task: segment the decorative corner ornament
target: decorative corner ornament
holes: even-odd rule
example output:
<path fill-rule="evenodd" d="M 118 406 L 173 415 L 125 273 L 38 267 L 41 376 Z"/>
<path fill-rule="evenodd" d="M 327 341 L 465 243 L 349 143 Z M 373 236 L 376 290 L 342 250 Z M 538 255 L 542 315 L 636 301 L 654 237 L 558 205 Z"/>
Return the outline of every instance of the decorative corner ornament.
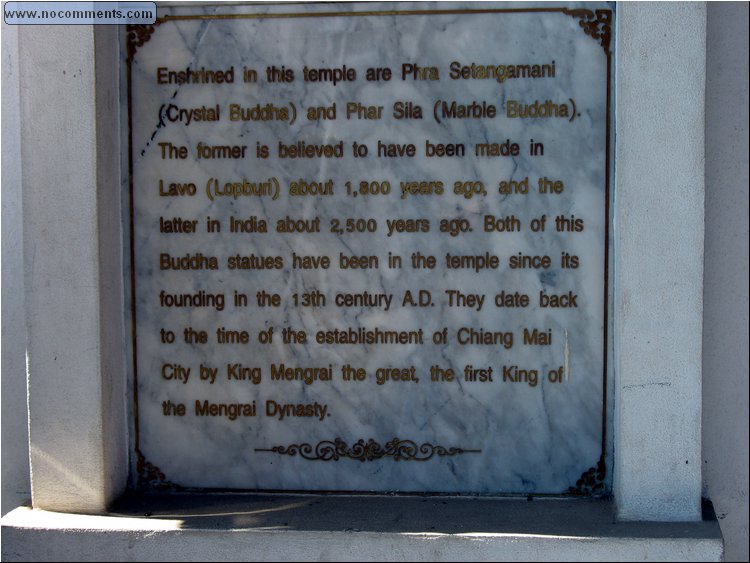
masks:
<path fill-rule="evenodd" d="M 127 49 L 128 61 L 132 63 L 138 48 L 142 46 L 149 41 L 157 26 L 158 26 L 165 20 L 161 19 L 156 19 L 154 24 L 130 25 L 126 25 L 127 39 Z"/>
<path fill-rule="evenodd" d="M 343 458 L 354 459 L 361 462 L 378 460 L 389 456 L 396 461 L 427 461 L 436 455 L 442 457 L 458 455 L 466 453 L 480 453 L 481 450 L 457 448 L 447 448 L 443 446 L 426 443 L 419 445 L 413 441 L 394 438 L 383 446 L 372 438 L 367 441 L 360 439 L 350 448 L 342 439 L 337 438 L 332 441 L 328 440 L 321 441 L 315 446 L 305 443 L 286 446 L 276 446 L 269 449 L 256 448 L 255 452 L 269 452 L 281 455 L 295 456 L 299 454 L 304 459 L 316 461 L 338 461 Z"/>
<path fill-rule="evenodd" d="M 586 34 L 599 41 L 605 52 L 609 55 L 612 33 L 612 10 L 605 9 L 601 9 L 593 11 L 588 9 L 564 9 L 563 13 L 569 16 L 579 19 L 579 24 Z"/>
<path fill-rule="evenodd" d="M 591 467 L 585 472 L 581 476 L 577 481 L 575 487 L 570 487 L 566 493 L 577 496 L 598 496 L 604 493 L 604 481 L 606 474 L 606 468 L 603 454 L 597 463 L 595 467 Z"/>
<path fill-rule="evenodd" d="M 178 488 L 176 485 L 166 479 L 166 475 L 158 467 L 147 461 L 140 451 L 136 451 L 138 459 L 137 463 L 138 487 L 165 490 L 173 490 Z"/>

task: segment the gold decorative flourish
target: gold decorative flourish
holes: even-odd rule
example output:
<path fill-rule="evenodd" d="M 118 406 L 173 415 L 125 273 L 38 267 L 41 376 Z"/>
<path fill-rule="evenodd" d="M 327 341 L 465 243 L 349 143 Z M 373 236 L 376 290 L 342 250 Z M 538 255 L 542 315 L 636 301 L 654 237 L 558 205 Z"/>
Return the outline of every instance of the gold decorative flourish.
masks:
<path fill-rule="evenodd" d="M 165 475 L 158 467 L 147 461 L 141 452 L 137 451 L 138 460 L 137 465 L 138 484 L 139 488 L 171 489 L 175 489 L 178 487 L 167 480 Z"/>
<path fill-rule="evenodd" d="M 599 41 L 605 52 L 609 54 L 612 32 L 612 10 L 601 9 L 593 11 L 588 9 L 563 9 L 563 13 L 569 16 L 579 19 L 579 24 L 583 29 L 586 34 Z"/>
<path fill-rule="evenodd" d="M 426 443 L 419 445 L 415 441 L 395 438 L 389 441 L 383 446 L 372 438 L 368 440 L 360 439 L 350 447 L 341 438 L 321 441 L 315 446 L 307 443 L 295 444 L 287 446 L 276 446 L 269 449 L 255 448 L 256 452 L 268 452 L 284 455 L 294 456 L 299 455 L 305 459 L 319 461 L 338 461 L 344 458 L 355 459 L 361 462 L 378 460 L 389 456 L 396 461 L 427 461 L 436 455 L 442 457 L 458 455 L 466 453 L 478 453 L 482 450 L 457 448 L 447 448 L 443 446 Z"/>
<path fill-rule="evenodd" d="M 156 19 L 154 24 L 132 25 L 126 25 L 127 37 L 127 46 L 128 60 L 132 61 L 138 48 L 142 46 L 149 41 L 155 30 L 155 27 L 160 25 L 164 20 L 162 19 Z"/>
<path fill-rule="evenodd" d="M 596 466 L 590 468 L 585 472 L 581 476 L 577 481 L 575 487 L 570 487 L 567 493 L 578 496 L 598 496 L 604 493 L 604 479 L 606 475 L 606 469 L 603 453 Z"/>

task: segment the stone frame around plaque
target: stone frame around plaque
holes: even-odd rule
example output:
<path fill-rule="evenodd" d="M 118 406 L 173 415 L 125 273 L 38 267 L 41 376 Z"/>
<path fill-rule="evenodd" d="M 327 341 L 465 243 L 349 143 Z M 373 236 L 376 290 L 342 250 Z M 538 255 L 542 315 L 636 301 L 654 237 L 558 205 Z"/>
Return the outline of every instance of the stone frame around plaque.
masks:
<path fill-rule="evenodd" d="M 103 513 L 127 487 L 129 426 L 125 412 L 128 321 L 121 305 L 128 264 L 119 252 L 128 237 L 121 227 L 120 170 L 120 120 L 115 109 L 120 89 L 117 71 L 122 38 L 115 27 L 97 26 L 43 29 L 31 26 L 17 29 L 18 49 L 25 56 L 17 77 L 23 97 L 19 135 L 24 154 L 36 156 L 22 161 L 23 219 L 30 452 L 33 522 L 17 529 L 17 539 L 45 539 L 59 555 L 64 533 L 79 534 L 108 553 L 100 540 L 113 534 L 91 533 L 90 521 L 72 514 L 59 514 L 57 529 L 44 519 L 45 511 L 86 514 Z M 616 44 L 616 105 L 613 112 L 618 134 L 612 214 L 612 281 L 613 463 L 613 495 L 618 520 L 695 522 L 701 520 L 701 366 L 703 282 L 705 8 L 704 4 L 624 4 L 618 5 Z M 165 533 L 182 545 L 190 539 L 204 547 L 221 545 L 192 529 Z M 80 189 L 65 193 L 48 189 L 64 171 Z M 166 558 L 165 546 L 154 545 L 145 552 Z M 60 78 L 58 68 L 83 71 L 84 81 L 70 73 Z M 559 553 L 559 544 L 543 539 L 548 554 Z M 610 553 L 611 542 L 604 541 L 598 554 Z M 125 533 L 122 546 L 132 545 L 133 536 Z M 51 81 L 60 81 L 61 89 L 49 89 Z M 670 536 L 669 545 L 684 545 Z"/>

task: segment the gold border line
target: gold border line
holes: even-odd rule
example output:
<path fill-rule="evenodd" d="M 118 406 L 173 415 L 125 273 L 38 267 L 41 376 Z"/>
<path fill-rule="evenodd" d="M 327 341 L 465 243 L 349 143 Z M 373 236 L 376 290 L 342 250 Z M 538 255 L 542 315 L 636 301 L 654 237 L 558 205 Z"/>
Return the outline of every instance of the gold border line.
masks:
<path fill-rule="evenodd" d="M 485 9 L 443 10 L 373 11 L 351 12 L 327 12 L 293 13 L 242 14 L 225 14 L 167 15 L 157 19 L 163 21 L 227 19 L 271 19 L 327 17 L 384 16 L 439 15 L 483 14 L 504 13 L 562 13 L 566 8 L 524 8 L 510 9 Z"/>

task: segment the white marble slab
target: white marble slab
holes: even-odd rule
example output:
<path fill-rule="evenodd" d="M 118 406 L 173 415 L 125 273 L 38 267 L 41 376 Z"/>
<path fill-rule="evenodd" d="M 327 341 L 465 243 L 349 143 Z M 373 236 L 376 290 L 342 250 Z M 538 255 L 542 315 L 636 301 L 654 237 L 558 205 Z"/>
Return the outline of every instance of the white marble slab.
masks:
<path fill-rule="evenodd" d="M 243 489 L 565 494 L 603 455 L 606 281 L 605 263 L 608 89 L 608 13 L 590 14 L 594 24 L 586 31 L 587 13 L 566 13 L 553 6 L 423 3 L 192 7 L 163 9 L 159 17 L 172 16 L 137 38 L 130 73 L 137 374 L 134 378 L 135 468 L 141 485 Z M 554 65 L 554 78 L 453 79 L 449 75 L 454 61 L 461 65 Z M 423 344 L 329 344 L 316 341 L 318 331 L 349 330 L 422 331 Z M 159 68 L 180 72 L 187 69 L 233 70 L 233 84 L 158 84 Z M 280 159 L 278 143 L 343 144 L 342 158 Z M 453 120 L 433 111 L 437 100 L 494 105 L 496 116 Z M 231 105 L 283 108 L 296 120 L 231 121 Z M 510 118 L 507 108 L 537 101 L 571 108 L 569 117 Z M 313 382 L 272 380 L 272 365 L 290 368 L 331 368 L 332 378 Z M 223 294 L 225 307 L 167 307 L 164 294 Z M 356 69 L 356 79 L 333 84 L 304 82 L 302 68 L 341 68 Z M 216 259 L 218 270 L 163 270 L 162 254 L 175 258 L 199 254 Z M 496 255 L 497 269 L 447 269 L 445 255 Z M 228 258 L 236 256 L 279 257 L 282 269 L 229 269 Z M 246 146 L 244 158 L 195 158 L 198 144 Z M 383 294 L 388 307 L 338 307 L 337 294 Z M 290 184 L 301 180 L 333 183 L 333 196 L 290 196 Z M 461 327 L 506 334 L 500 345 L 459 344 Z M 270 183 L 277 196 L 226 195 L 225 183 Z M 320 222 L 320 233 L 277 233 L 276 222 L 287 217 Z M 389 195 L 348 195 L 344 182 L 390 181 Z M 465 157 L 425 157 L 425 140 L 465 145 Z M 517 142 L 518 156 L 476 157 L 475 144 Z M 202 415 L 196 405 L 255 404 L 238 417 Z M 340 270 L 339 255 L 377 256 L 377 270 Z M 374 219 L 376 232 L 334 233 L 333 220 Z M 388 222 L 397 219 L 429 221 L 429 232 L 388 234 Z M 442 182 L 444 193 L 401 196 L 401 182 Z M 518 218 L 519 231 L 486 233 L 483 228 L 488 215 Z M 292 269 L 292 254 L 331 257 L 330 269 Z M 415 157 L 377 157 L 377 142 L 415 145 Z M 348 102 L 383 107 L 381 119 L 346 119 Z M 511 269 L 508 261 L 518 254 L 549 257 L 549 268 Z M 437 68 L 439 81 L 402 79 L 402 64 Z M 179 121 L 179 110 L 219 107 L 219 121 Z M 413 368 L 412 380 L 377 383 L 378 368 Z M 230 233 L 230 218 L 267 222 L 268 232 Z M 397 101 L 422 106 L 423 120 L 394 119 L 393 106 Z M 451 307 L 447 290 L 485 297 L 482 306 Z M 197 221 L 194 233 L 162 233 L 162 223 L 175 218 Z M 486 193 L 469 198 L 453 192 L 455 181 L 482 181 Z M 540 294 L 575 296 L 573 308 L 540 307 Z M 216 332 L 218 328 L 248 332 L 248 343 L 219 344 Z M 467 220 L 472 230 L 454 236 L 439 229 L 442 218 Z M 336 120 L 309 121 L 307 110 L 336 102 Z M 528 307 L 496 307 L 499 293 L 528 295 Z M 499 182 L 528 178 L 529 193 L 500 194 Z M 268 83 L 267 66 L 294 70 L 294 82 Z M 583 220 L 582 232 L 556 232 L 557 215 Z M 403 305 L 405 292 L 430 291 L 431 306 Z M 540 194 L 537 186 L 541 176 L 564 182 L 561 194 Z M 294 306 L 294 294 L 325 295 L 326 306 Z M 524 329 L 552 335 L 550 345 L 524 345 Z M 435 255 L 435 269 L 412 269 L 411 254 Z M 307 331 L 307 343 L 282 343 L 283 328 Z M 466 381 L 466 368 L 493 369 L 492 381 Z M 259 307 L 255 295 L 260 291 L 279 294 L 280 307 Z M 367 68 L 391 68 L 391 81 L 366 81 Z M 187 147 L 187 158 L 162 158 L 164 143 Z M 253 369 L 259 381 L 231 379 L 234 364 Z M 343 365 L 365 369 L 365 381 L 344 381 Z M 514 367 L 538 373 L 536 381 L 508 381 Z M 185 343 L 184 328 L 206 331 L 207 343 Z M 431 381 L 431 365 L 455 372 L 454 381 Z M 280 417 L 275 405 L 305 405 L 301 416 Z M 178 196 L 159 195 L 173 183 L 195 185 Z M 561 268 L 562 252 L 579 257 L 578 269 Z M 184 416 L 164 416 L 166 402 L 184 405 Z M 353 157 L 352 142 L 368 145 L 367 157 Z M 217 369 L 215 381 L 200 378 L 201 365 Z M 544 144 L 544 155 L 529 155 L 530 139 Z M 243 82 L 244 67 L 258 70 L 258 82 Z M 207 217 L 221 222 L 221 233 L 206 232 Z M 248 307 L 234 307 L 234 292 L 248 295 Z M 403 268 L 388 268 L 388 254 L 402 256 Z M 272 343 L 260 344 L 258 334 L 273 328 Z M 269 158 L 257 158 L 257 143 L 269 145 Z M 435 344 L 432 336 L 446 329 L 448 342 Z M 172 331 L 174 343 L 163 343 L 162 331 Z M 543 232 L 530 226 L 545 216 Z M 357 449 L 358 440 L 376 444 Z"/>

